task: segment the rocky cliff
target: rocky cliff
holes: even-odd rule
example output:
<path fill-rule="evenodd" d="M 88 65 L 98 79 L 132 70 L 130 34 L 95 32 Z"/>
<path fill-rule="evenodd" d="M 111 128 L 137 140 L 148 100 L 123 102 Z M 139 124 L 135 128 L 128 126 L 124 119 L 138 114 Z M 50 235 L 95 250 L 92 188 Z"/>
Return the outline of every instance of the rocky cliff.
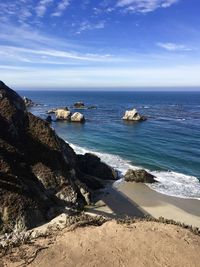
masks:
<path fill-rule="evenodd" d="M 90 159 L 87 154 L 85 160 L 83 156 L 80 166 L 80 160 L 69 145 L 56 135 L 54 131 L 48 123 L 28 112 L 23 100 L 18 94 L 8 87 L 2 82 L 0 82 L 0 231 L 7 231 L 15 229 L 31 228 L 51 218 L 59 206 L 82 206 L 89 203 L 91 198 L 92 189 L 97 189 L 101 187 L 102 171 L 104 172 L 104 179 L 117 179 L 116 173 L 103 163 L 103 170 L 101 170 L 101 162 L 98 163 L 100 176 L 93 177 L 94 172 L 88 169 L 86 174 L 84 172 L 83 163 Z"/>

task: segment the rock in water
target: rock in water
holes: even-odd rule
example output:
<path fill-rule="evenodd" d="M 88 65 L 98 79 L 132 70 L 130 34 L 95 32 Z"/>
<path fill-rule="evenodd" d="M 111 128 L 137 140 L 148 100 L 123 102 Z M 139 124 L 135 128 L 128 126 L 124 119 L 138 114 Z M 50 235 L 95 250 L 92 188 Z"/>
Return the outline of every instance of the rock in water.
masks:
<path fill-rule="evenodd" d="M 85 122 L 85 120 L 84 115 L 78 112 L 75 112 L 71 117 L 71 122 L 81 122 L 81 123 Z"/>
<path fill-rule="evenodd" d="M 79 169 L 77 157 L 72 148 L 56 135 L 47 122 L 39 118 L 28 112 L 23 100 L 18 94 L 8 87 L 2 82 L 0 82 L 0 176 L 0 231 L 10 231 L 16 229 L 20 230 L 24 229 L 31 228 L 49 219 L 53 209 L 58 207 L 62 204 L 67 205 L 81 205 L 81 203 L 88 203 L 89 199 L 90 191 L 86 185 L 78 179 L 78 175 Z"/>
<path fill-rule="evenodd" d="M 74 103 L 74 108 L 78 109 L 82 109 L 85 108 L 85 104 L 82 102 L 78 102 Z"/>
<path fill-rule="evenodd" d="M 87 109 L 97 109 L 97 106 L 93 105 L 92 106 L 88 106 Z"/>
<path fill-rule="evenodd" d="M 52 114 L 56 113 L 57 110 L 64 110 L 69 111 L 68 107 L 63 107 L 65 108 L 54 108 L 47 111 L 47 114 Z"/>
<path fill-rule="evenodd" d="M 122 119 L 124 120 L 131 121 L 143 121 L 147 119 L 145 117 L 140 115 L 136 109 L 132 109 L 134 110 L 129 110 L 125 112 L 125 114 Z"/>
<path fill-rule="evenodd" d="M 49 110 L 48 109 L 47 114 L 54 114 L 55 113 L 57 109 L 54 108 Z"/>
<path fill-rule="evenodd" d="M 142 169 L 138 170 L 135 170 L 129 169 L 126 173 L 124 177 L 124 180 L 128 182 L 146 183 L 152 183 L 156 182 L 155 177 L 149 173 Z"/>
<path fill-rule="evenodd" d="M 65 109 L 57 109 L 55 112 L 56 119 L 59 120 L 67 120 L 69 121 L 71 117 L 71 112 Z"/>

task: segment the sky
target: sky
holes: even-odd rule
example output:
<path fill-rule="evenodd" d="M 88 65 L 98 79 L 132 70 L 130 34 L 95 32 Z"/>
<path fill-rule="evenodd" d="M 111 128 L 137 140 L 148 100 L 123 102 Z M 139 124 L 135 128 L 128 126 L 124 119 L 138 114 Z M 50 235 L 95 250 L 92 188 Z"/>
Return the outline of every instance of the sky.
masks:
<path fill-rule="evenodd" d="M 38 89 L 75 88 L 136 88 L 149 87 L 153 88 L 170 87 L 200 87 L 200 0 L 194 0 L 5 0 L 0 0 L 0 79 L 9 85 L 19 89 L 34 88 Z"/>

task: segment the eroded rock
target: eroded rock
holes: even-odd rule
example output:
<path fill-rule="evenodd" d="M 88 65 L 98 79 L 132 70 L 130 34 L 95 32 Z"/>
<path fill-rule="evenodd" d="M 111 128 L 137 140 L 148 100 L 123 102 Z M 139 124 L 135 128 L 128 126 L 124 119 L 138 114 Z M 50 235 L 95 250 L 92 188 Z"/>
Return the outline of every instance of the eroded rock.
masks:
<path fill-rule="evenodd" d="M 78 155 L 78 162 L 80 170 L 84 173 L 88 175 L 96 177 L 103 180 L 114 180 L 118 179 L 118 173 L 111 167 L 106 164 L 100 160 L 100 158 L 95 155 L 90 153 L 86 153 L 85 155 Z"/>
<path fill-rule="evenodd" d="M 78 109 L 82 109 L 85 108 L 85 104 L 82 102 L 78 102 L 74 103 L 74 108 Z"/>
<path fill-rule="evenodd" d="M 126 173 L 124 177 L 124 180 L 128 182 L 145 183 L 152 183 L 156 182 L 155 177 L 153 175 L 142 169 L 137 170 L 129 169 Z"/>
<path fill-rule="evenodd" d="M 141 115 L 140 115 L 136 109 L 132 109 L 134 110 L 127 110 L 124 115 L 122 119 L 124 120 L 131 121 L 143 121 L 147 119 L 143 116 Z"/>
<path fill-rule="evenodd" d="M 67 110 L 63 109 L 57 109 L 55 112 L 56 119 L 59 120 L 65 120 L 69 121 L 71 118 L 71 112 Z"/>
<path fill-rule="evenodd" d="M 82 123 L 86 121 L 85 120 L 84 115 L 78 112 L 75 112 L 71 117 L 71 119 L 70 117 L 71 122 L 78 122 Z"/>
<path fill-rule="evenodd" d="M 77 173 L 78 167 L 77 157 L 72 148 L 56 135 L 54 131 L 46 121 L 39 118 L 28 112 L 22 98 L 2 82 L 0 82 L 0 94 L 2 97 L 0 100 L 0 231 L 10 231 L 16 228 L 24 229 L 31 228 L 49 219 L 49 212 L 53 207 L 57 207 L 61 205 L 77 206 L 88 202 L 88 196 L 86 190 L 84 191 L 77 186 L 78 177 Z"/>

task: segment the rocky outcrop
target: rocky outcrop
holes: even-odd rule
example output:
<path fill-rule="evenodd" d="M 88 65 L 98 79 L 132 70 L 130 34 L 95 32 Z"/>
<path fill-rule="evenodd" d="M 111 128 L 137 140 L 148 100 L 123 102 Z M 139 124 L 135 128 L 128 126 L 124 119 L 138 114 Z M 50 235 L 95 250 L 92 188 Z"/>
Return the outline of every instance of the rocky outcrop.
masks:
<path fill-rule="evenodd" d="M 92 191 L 98 183 L 98 178 L 105 179 L 116 178 L 115 171 L 100 161 L 97 157 L 88 155 L 78 157 L 70 146 L 60 138 L 56 134 L 50 126 L 48 122 L 39 118 L 28 112 L 22 98 L 2 82 L 0 82 L 0 231 L 10 231 L 16 229 L 21 230 L 27 228 L 31 228 L 51 218 L 61 206 L 75 207 L 90 203 Z M 94 166 L 95 170 L 91 170 Z"/>
<path fill-rule="evenodd" d="M 78 102 L 74 103 L 74 108 L 78 109 L 82 109 L 85 108 L 85 104 L 82 102 Z"/>
<path fill-rule="evenodd" d="M 101 162 L 100 158 L 95 155 L 90 153 L 86 153 L 85 155 L 78 155 L 78 164 L 81 171 L 86 174 L 90 176 L 93 176 L 103 180 L 114 180 L 118 179 L 118 173 L 112 168 L 103 162 Z"/>
<path fill-rule="evenodd" d="M 32 100 L 26 97 L 23 97 L 23 100 L 26 107 L 32 107 L 36 105 Z"/>
<path fill-rule="evenodd" d="M 63 109 L 57 109 L 55 112 L 56 119 L 59 120 L 65 120 L 69 121 L 71 118 L 71 112 L 67 110 Z"/>
<path fill-rule="evenodd" d="M 124 120 L 131 121 L 143 121 L 147 119 L 145 117 L 140 115 L 136 109 L 132 109 L 134 110 L 127 110 L 124 115 L 122 119 Z"/>
<path fill-rule="evenodd" d="M 149 173 L 142 169 L 136 170 L 129 169 L 126 173 L 124 177 L 124 180 L 128 182 L 145 183 L 152 183 L 156 182 L 155 177 Z"/>
<path fill-rule="evenodd" d="M 61 108 L 54 108 L 47 111 L 47 114 L 52 114 L 56 113 L 57 110 L 62 110 L 69 111 L 68 107 L 65 107 Z"/>
<path fill-rule="evenodd" d="M 58 109 L 54 111 L 56 119 L 57 120 L 62 120 L 66 121 L 77 122 L 81 123 L 85 122 L 85 118 L 84 115 L 78 112 L 76 112 L 72 115 L 70 111 L 68 110 L 62 109 Z"/>
<path fill-rule="evenodd" d="M 70 117 L 71 122 L 78 122 L 82 123 L 86 121 L 85 120 L 84 115 L 78 112 L 75 112 L 71 117 L 71 119 Z"/>

